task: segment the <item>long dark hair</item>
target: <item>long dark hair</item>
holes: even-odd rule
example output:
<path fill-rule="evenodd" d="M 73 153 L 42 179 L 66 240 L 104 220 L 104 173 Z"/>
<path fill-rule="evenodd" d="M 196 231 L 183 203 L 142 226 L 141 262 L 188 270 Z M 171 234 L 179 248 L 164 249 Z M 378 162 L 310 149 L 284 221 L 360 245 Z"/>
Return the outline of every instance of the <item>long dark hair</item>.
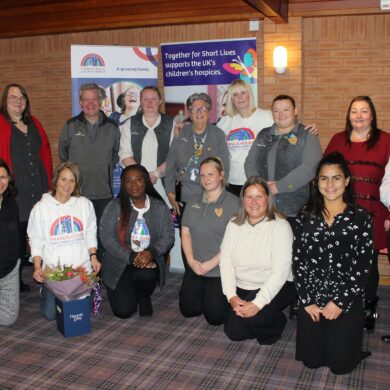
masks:
<path fill-rule="evenodd" d="M 353 98 L 349 106 L 348 111 L 346 117 L 346 123 L 345 127 L 347 142 L 349 144 L 351 144 L 351 137 L 353 128 L 350 119 L 350 114 L 353 103 L 359 101 L 364 101 L 369 105 L 372 117 L 371 130 L 368 137 L 367 144 L 367 149 L 374 147 L 379 140 L 380 134 L 380 130 L 377 125 L 377 116 L 375 107 L 370 97 L 368 96 L 358 96 Z"/>
<path fill-rule="evenodd" d="M 121 184 L 120 191 L 118 197 L 120 201 L 120 205 L 121 209 L 120 213 L 119 234 L 119 240 L 122 245 L 126 245 L 126 235 L 129 221 L 131 213 L 131 203 L 130 198 L 128 194 L 125 189 L 124 183 L 125 177 L 127 173 L 134 170 L 139 172 L 142 176 L 144 180 L 146 186 L 145 193 L 151 197 L 153 197 L 162 200 L 162 198 L 158 192 L 155 189 L 152 183 L 148 172 L 145 167 L 139 164 L 128 165 L 122 172 L 121 175 Z"/>
<path fill-rule="evenodd" d="M 0 168 L 4 168 L 6 170 L 9 177 L 8 187 L 7 188 L 3 194 L 3 199 L 14 197 L 15 197 L 17 193 L 17 189 L 9 167 L 5 160 L 1 159 L 0 160 Z"/>
<path fill-rule="evenodd" d="M 21 85 L 16 83 L 13 83 L 9 84 L 4 88 L 0 105 L 0 112 L 5 118 L 9 123 L 14 123 L 11 118 L 8 112 L 7 107 L 7 103 L 8 95 L 10 88 L 14 87 L 19 89 L 22 95 L 26 100 L 26 105 L 24 110 L 22 114 L 22 119 L 23 123 L 27 125 L 32 122 L 32 119 L 30 109 L 30 102 L 27 93 L 26 89 Z"/>
<path fill-rule="evenodd" d="M 323 195 L 320 193 L 318 185 L 320 170 L 326 165 L 337 165 L 341 170 L 346 178 L 352 178 L 347 164 L 342 154 L 338 152 L 331 152 L 331 153 L 323 157 L 318 166 L 316 171 L 316 175 L 311 184 L 309 200 L 303 209 L 303 213 L 308 219 L 312 216 L 320 216 L 328 213 L 325 206 Z M 353 193 L 352 181 L 350 180 L 343 194 L 343 201 L 350 207 L 355 208 L 355 203 Z"/>

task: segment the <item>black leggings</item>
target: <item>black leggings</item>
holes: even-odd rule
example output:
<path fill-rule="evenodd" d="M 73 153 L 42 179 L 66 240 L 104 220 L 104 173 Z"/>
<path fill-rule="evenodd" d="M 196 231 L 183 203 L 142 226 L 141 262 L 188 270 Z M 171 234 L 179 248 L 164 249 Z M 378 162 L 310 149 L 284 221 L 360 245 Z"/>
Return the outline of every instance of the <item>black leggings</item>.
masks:
<path fill-rule="evenodd" d="M 222 292 L 221 277 L 207 277 L 196 275 L 189 266 L 185 271 L 179 295 L 179 305 L 182 315 L 186 317 L 194 317 L 203 314 L 210 325 L 221 325 L 225 320 L 229 306 L 226 298 Z"/>
<path fill-rule="evenodd" d="M 159 273 L 158 268 L 153 269 L 139 268 L 136 267 L 131 264 L 127 266 L 120 278 L 114 291 L 106 286 L 108 298 L 110 305 L 114 315 L 120 318 L 129 318 L 133 313 L 137 311 L 137 304 L 140 298 L 149 298 L 155 289 Z"/>
<path fill-rule="evenodd" d="M 21 284 L 23 284 L 22 277 L 22 275 L 23 267 L 26 261 L 27 249 L 27 230 L 28 222 L 26 221 L 21 221 L 23 222 L 19 222 L 19 228 L 20 254 L 20 258 L 19 277 Z"/>

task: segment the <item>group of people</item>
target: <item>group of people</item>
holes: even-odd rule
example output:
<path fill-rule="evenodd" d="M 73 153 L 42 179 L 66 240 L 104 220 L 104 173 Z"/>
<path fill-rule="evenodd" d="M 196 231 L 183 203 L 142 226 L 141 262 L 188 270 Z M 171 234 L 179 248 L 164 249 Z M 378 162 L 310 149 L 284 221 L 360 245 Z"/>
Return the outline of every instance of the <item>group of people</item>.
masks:
<path fill-rule="evenodd" d="M 250 84 L 236 79 L 226 92 L 226 113 L 215 126 L 209 122 L 212 99 L 205 93 L 191 94 L 186 103 L 189 121 L 179 126 L 168 116 L 160 112 L 161 96 L 157 87 L 145 87 L 139 96 L 141 111 L 132 116 L 110 119 L 101 111 L 102 93 L 98 85 L 88 83 L 80 88 L 80 114 L 66 122 L 60 136 L 59 155 L 62 162 L 52 176 L 50 147 L 42 125 L 31 114 L 27 93 L 21 85 L 11 84 L 4 91 L 0 109 L 0 239 L 5 249 L 0 255 L 0 325 L 15 323 L 19 308 L 19 270 L 26 253 L 26 231 L 34 266 L 34 280 L 44 282 L 44 265 L 73 264 L 101 274 L 112 311 L 118 318 L 128 318 L 138 310 L 141 316 L 151 316 L 153 312 L 151 297 L 157 285 L 164 286 L 167 255 L 174 244 L 175 237 L 170 207 L 179 218 L 183 259 L 185 269 L 179 295 L 179 309 L 186 318 L 203 315 L 210 325 L 223 325 L 226 335 L 232 340 L 256 339 L 260 344 L 272 344 L 280 339 L 287 322 L 284 309 L 295 303 L 298 318 L 296 359 L 313 368 L 327 365 L 336 375 L 349 372 L 371 353 L 362 350 L 363 329 L 372 332 L 375 325 L 378 279 L 377 265 L 379 249 L 386 247 L 386 236 L 390 226 L 385 181 L 380 203 L 380 187 L 390 155 L 390 135 L 378 128 L 375 108 L 369 96 L 353 98 L 347 113 L 345 130 L 335 135 L 322 155 L 315 125 L 305 127 L 299 120 L 295 100 L 289 95 L 276 96 L 269 111 L 256 108 Z M 48 319 L 55 319 L 54 296 L 42 285 L 41 312 Z M 123 166 L 119 196 L 112 200 L 112 172 L 117 161 Z"/>

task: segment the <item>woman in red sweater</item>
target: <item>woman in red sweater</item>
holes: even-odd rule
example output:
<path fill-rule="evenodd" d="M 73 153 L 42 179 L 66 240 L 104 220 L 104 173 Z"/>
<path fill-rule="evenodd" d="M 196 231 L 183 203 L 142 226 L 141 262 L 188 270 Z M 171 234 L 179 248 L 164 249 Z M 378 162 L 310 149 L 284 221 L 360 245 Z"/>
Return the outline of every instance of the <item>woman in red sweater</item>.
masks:
<path fill-rule="evenodd" d="M 377 126 L 377 117 L 375 107 L 369 96 L 359 96 L 354 98 L 350 104 L 346 119 L 345 131 L 335 134 L 326 149 L 324 155 L 334 151 L 342 153 L 348 165 L 351 175 L 354 191 L 355 200 L 358 205 L 364 207 L 371 215 L 374 227 L 374 243 L 375 253 L 372 266 L 366 286 L 365 291 L 366 304 L 365 311 L 365 329 L 369 332 L 373 332 L 375 327 L 376 309 L 378 300 L 377 291 L 379 281 L 378 262 L 378 254 L 380 249 L 386 248 L 387 244 L 385 227 L 384 226 L 388 211 L 380 201 L 379 189 L 390 154 L 390 134 L 381 130 Z"/>

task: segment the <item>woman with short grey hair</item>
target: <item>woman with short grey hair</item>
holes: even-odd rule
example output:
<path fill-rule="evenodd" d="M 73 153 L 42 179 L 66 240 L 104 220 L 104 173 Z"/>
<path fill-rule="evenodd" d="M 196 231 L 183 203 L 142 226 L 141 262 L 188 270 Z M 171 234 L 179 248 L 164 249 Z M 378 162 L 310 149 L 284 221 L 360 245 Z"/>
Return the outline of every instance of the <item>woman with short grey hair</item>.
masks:
<path fill-rule="evenodd" d="M 187 109 L 191 118 L 191 123 L 185 125 L 181 131 L 178 137 L 174 139 L 171 145 L 166 162 L 166 166 L 165 189 L 170 203 L 176 214 L 180 215 L 182 208 L 186 202 L 201 195 L 202 191 L 199 179 L 199 166 L 202 160 L 209 157 L 219 157 L 222 161 L 224 168 L 225 176 L 228 177 L 229 169 L 229 154 L 225 140 L 225 135 L 221 129 L 209 123 L 210 110 L 212 106 L 212 102 L 210 96 L 205 93 L 193 93 L 187 100 Z"/>
<path fill-rule="evenodd" d="M 191 95 L 190 95 L 187 100 L 186 102 L 186 106 L 189 112 L 193 103 L 197 100 L 201 100 L 205 102 L 205 105 L 208 110 L 211 110 L 212 106 L 212 101 L 209 95 L 205 93 L 195 93 Z"/>

